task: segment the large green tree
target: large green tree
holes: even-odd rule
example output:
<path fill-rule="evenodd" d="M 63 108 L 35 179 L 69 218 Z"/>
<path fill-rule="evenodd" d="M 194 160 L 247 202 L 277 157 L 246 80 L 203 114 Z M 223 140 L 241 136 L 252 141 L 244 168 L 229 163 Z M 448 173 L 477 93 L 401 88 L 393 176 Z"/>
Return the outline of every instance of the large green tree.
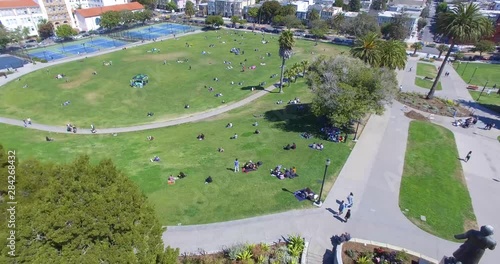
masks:
<path fill-rule="evenodd" d="M 141 23 L 145 24 L 145 22 L 149 20 L 153 17 L 153 13 L 151 10 L 147 9 L 144 10 L 139 12 L 134 12 L 134 18 L 136 21 L 140 21 Z"/>
<path fill-rule="evenodd" d="M 1 247 L 0 263 L 172 263 L 179 251 L 168 248 L 165 252 L 162 240 L 162 229 L 146 198 L 132 181 L 116 168 L 110 160 L 104 160 L 98 163 L 91 162 L 88 156 L 82 156 L 70 163 L 57 165 L 41 163 L 35 160 L 19 161 L 15 163 L 16 168 L 15 189 L 16 193 L 15 200 L 20 206 L 16 206 L 16 214 L 15 229 L 16 245 L 16 259 L 10 258 L 8 253 L 11 249 L 5 246 Z M 0 160 L 1 174 L 5 174 L 10 164 L 1 145 L 0 147 Z M 5 242 L 10 235 L 6 224 L 0 226 L 0 239 Z M 4 202 L 0 203 L 2 219 L 7 219 L 9 205 Z M 2 184 L 0 190 L 3 200 L 8 199 L 6 185 Z"/>
<path fill-rule="evenodd" d="M 352 12 L 359 12 L 362 6 L 360 2 L 360 0 L 349 0 L 349 5 L 348 3 L 349 9 Z"/>
<path fill-rule="evenodd" d="M 321 19 L 320 18 L 320 16 L 319 11 L 313 8 L 314 9 L 312 9 L 308 12 L 307 17 L 310 22 L 317 20 Z"/>
<path fill-rule="evenodd" d="M 157 0 L 134 0 L 131 2 L 138 2 L 144 6 L 146 8 L 151 10 L 155 9 L 156 3 L 157 5 Z"/>
<path fill-rule="evenodd" d="M 260 14 L 262 18 L 262 20 L 266 23 L 271 23 L 274 16 L 278 15 L 281 8 L 281 6 L 280 2 L 276 1 L 268 1 L 264 2 L 260 9 Z"/>
<path fill-rule="evenodd" d="M 449 47 L 448 46 L 444 44 L 441 44 L 436 47 L 436 48 L 439 52 L 438 58 L 440 58 L 444 52 L 448 51 Z"/>
<path fill-rule="evenodd" d="M 212 15 L 214 16 L 207 16 L 207 18 L 205 20 L 205 24 L 210 25 L 214 28 L 219 27 L 224 24 L 223 18 L 222 17 L 217 15 Z"/>
<path fill-rule="evenodd" d="M 410 19 L 407 14 L 403 13 L 404 14 L 398 14 L 394 16 L 391 20 L 391 22 L 387 24 L 382 27 L 382 34 L 383 34 L 385 38 L 395 40 L 404 40 L 407 36 L 408 38 L 409 32 L 408 23 Z"/>
<path fill-rule="evenodd" d="M 293 33 L 289 30 L 287 30 L 282 32 L 280 36 L 278 41 L 279 45 L 279 55 L 282 59 L 280 81 L 279 88 L 280 86 L 280 93 L 284 92 L 283 91 L 283 79 L 285 67 L 285 64 L 286 60 L 290 59 L 293 53 L 293 48 L 295 44 L 295 40 L 293 37 Z"/>
<path fill-rule="evenodd" d="M 419 18 L 417 22 L 417 31 L 419 31 L 426 27 L 428 23 L 427 20 L 428 19 L 423 18 Z"/>
<path fill-rule="evenodd" d="M 45 39 L 54 35 L 54 25 L 45 19 L 41 19 L 37 26 L 38 28 L 38 32 L 41 39 Z"/>
<path fill-rule="evenodd" d="M 69 25 L 65 24 L 63 24 L 56 28 L 55 32 L 58 37 L 64 39 L 69 38 L 78 34 L 78 32 Z"/>
<path fill-rule="evenodd" d="M 346 34 L 358 37 L 361 37 L 369 33 L 369 32 L 380 33 L 380 28 L 376 18 L 367 14 L 363 12 L 348 22 L 341 24 L 340 32 Z"/>
<path fill-rule="evenodd" d="M 448 11 L 448 6 L 446 2 L 442 2 L 438 4 L 436 8 L 436 14 L 439 15 L 440 13 L 444 13 Z"/>
<path fill-rule="evenodd" d="M 195 8 L 193 2 L 189 1 L 187 1 L 185 7 L 185 13 L 190 19 L 195 13 Z"/>
<path fill-rule="evenodd" d="M 436 88 L 446 64 L 455 45 L 465 43 L 474 43 L 483 38 L 491 36 L 493 33 L 493 26 L 490 20 L 482 15 L 478 6 L 473 3 L 458 3 L 455 7 L 448 11 L 439 14 L 436 24 L 436 30 L 438 34 L 448 39 L 450 47 L 445 56 L 445 57 L 427 97 L 429 99 L 433 98 Z"/>
<path fill-rule="evenodd" d="M 129 25 L 135 21 L 135 16 L 133 12 L 129 10 L 122 10 L 121 12 L 120 10 L 121 23 L 123 23 L 125 25 Z"/>
<path fill-rule="evenodd" d="M 472 50 L 475 52 L 479 52 L 480 54 L 481 57 L 483 53 L 484 52 L 491 52 L 495 51 L 496 47 L 495 43 L 493 41 L 487 40 L 480 40 L 474 44 L 474 48 Z"/>
<path fill-rule="evenodd" d="M 410 46 L 413 50 L 414 49 L 413 55 L 414 57 L 419 49 L 420 51 L 423 47 L 423 44 L 420 42 L 416 42 L 414 43 Z"/>
<path fill-rule="evenodd" d="M 328 19 L 327 21 L 329 28 L 330 28 L 336 31 L 340 31 L 343 25 L 346 21 L 345 19 L 345 15 L 343 13 L 339 13 Z"/>
<path fill-rule="evenodd" d="M 10 33 L 0 22 L 0 48 L 5 48 L 12 40 L 12 38 L 10 38 Z"/>
<path fill-rule="evenodd" d="M 307 81 L 308 85 L 315 95 L 312 105 L 312 110 L 315 115 L 320 116 L 325 116 L 334 126 L 341 127 L 349 126 L 352 121 L 361 119 L 369 113 L 382 114 L 386 104 L 391 102 L 397 92 L 397 83 L 395 71 L 384 68 L 372 67 L 358 59 L 345 56 L 338 56 L 334 58 L 321 57 L 312 63 L 308 70 Z"/>
<path fill-rule="evenodd" d="M 100 26 L 100 27 L 108 29 L 112 29 L 120 25 L 121 20 L 122 20 L 120 12 L 116 11 L 109 11 L 102 13 L 101 17 Z"/>
<path fill-rule="evenodd" d="M 309 32 L 316 38 L 316 42 L 319 38 L 323 38 L 328 32 L 328 23 L 324 20 L 315 20 L 311 22 L 310 23 L 310 28 Z"/>
<path fill-rule="evenodd" d="M 380 46 L 382 41 L 377 33 L 370 32 L 366 35 L 360 38 L 356 39 L 354 46 L 351 48 L 350 52 L 352 56 L 361 60 L 370 65 L 375 67 L 380 65 L 380 56 L 381 58 L 380 50 Z"/>
<path fill-rule="evenodd" d="M 406 43 L 398 40 L 389 40 L 381 42 L 380 48 L 380 67 L 384 67 L 393 70 L 398 69 L 400 70 L 405 68 L 407 60 L 406 47 Z"/>

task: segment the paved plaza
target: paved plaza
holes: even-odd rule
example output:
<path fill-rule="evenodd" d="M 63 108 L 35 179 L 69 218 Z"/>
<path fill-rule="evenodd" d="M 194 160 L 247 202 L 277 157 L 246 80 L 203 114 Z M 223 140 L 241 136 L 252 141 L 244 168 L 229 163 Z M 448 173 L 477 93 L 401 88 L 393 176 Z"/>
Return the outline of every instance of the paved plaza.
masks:
<path fill-rule="evenodd" d="M 373 115 L 369 121 L 321 208 L 297 210 L 234 221 L 202 225 L 184 226 L 169 226 L 163 235 L 164 244 L 180 248 L 182 252 L 196 252 L 200 249 L 210 252 L 241 242 L 273 242 L 290 234 L 301 234 L 309 242 L 308 263 L 322 263 L 330 255 L 332 247 L 330 237 L 347 231 L 354 237 L 400 246 L 438 260 L 458 249 L 459 244 L 444 240 L 427 233 L 416 226 L 405 217 L 398 206 L 399 190 L 403 169 L 410 119 L 404 116 L 403 105 L 395 101 L 382 116 Z M 454 133 L 460 155 L 465 155 L 469 150 L 473 151 L 473 156 L 469 162 L 462 165 L 477 221 L 479 225 L 489 224 L 500 230 L 500 214 L 496 208 L 500 201 L 500 165 L 497 161 L 500 153 L 500 145 L 497 140 L 498 130 L 482 130 L 486 122 L 496 122 L 496 128 L 500 127 L 498 114 L 488 112 L 475 104 L 466 89 L 466 84 L 450 65 L 445 70 L 451 74 L 441 79 L 443 90 L 436 92 L 436 96 L 465 102 L 475 108 L 479 121 L 476 127 L 467 129 L 452 126 L 453 118 L 437 116 L 431 121 L 449 129 Z M 244 105 L 268 93 L 275 87 L 270 87 L 238 102 L 219 108 L 171 120 L 138 126 L 118 128 L 99 128 L 98 133 L 118 133 L 150 129 L 175 125 L 205 119 Z M 415 86 L 414 82 L 418 58 L 410 58 L 407 67 L 413 67 L 413 71 L 403 70 L 398 72 L 398 79 L 404 90 L 425 93 L 429 90 Z M 336 218 L 332 212 L 338 209 L 337 200 L 344 200 L 349 192 L 353 192 L 355 197 L 351 220 L 347 223 L 343 223 Z M 39 64 L 35 65 L 29 64 L 5 79 L 0 79 L 0 85 L 29 72 L 54 64 Z M 48 131 L 65 133 L 65 127 L 43 125 L 35 123 L 29 128 Z M 500 257 L 500 249 L 495 251 L 487 251 L 481 263 L 495 263 Z M 0 117 L 0 122 L 8 124 L 22 126 L 23 121 Z M 54 63 L 62 63 L 69 60 L 62 60 Z M 495 239 L 500 240 L 498 234 Z M 88 133 L 82 130 L 81 134 Z"/>

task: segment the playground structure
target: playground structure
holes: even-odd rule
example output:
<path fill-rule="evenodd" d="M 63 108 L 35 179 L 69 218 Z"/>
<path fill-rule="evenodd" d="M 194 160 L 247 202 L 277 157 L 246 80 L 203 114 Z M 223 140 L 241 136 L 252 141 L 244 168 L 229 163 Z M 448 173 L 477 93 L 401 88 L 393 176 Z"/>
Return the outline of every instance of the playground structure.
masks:
<path fill-rule="evenodd" d="M 138 74 L 131 79 L 133 80 L 130 80 L 130 86 L 132 87 L 139 88 L 143 88 L 148 82 L 148 75 L 142 74 Z"/>

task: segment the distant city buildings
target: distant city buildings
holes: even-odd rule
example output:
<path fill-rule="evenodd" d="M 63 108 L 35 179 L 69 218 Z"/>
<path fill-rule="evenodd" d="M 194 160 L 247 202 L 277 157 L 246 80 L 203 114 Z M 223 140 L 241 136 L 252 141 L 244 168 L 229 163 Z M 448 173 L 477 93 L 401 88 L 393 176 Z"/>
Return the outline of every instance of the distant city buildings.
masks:
<path fill-rule="evenodd" d="M 128 10 L 134 12 L 140 11 L 144 10 L 144 6 L 137 2 L 133 2 L 129 3 L 102 7 L 97 7 L 85 9 L 79 9 L 75 10 L 75 18 L 77 22 L 78 28 L 82 31 L 86 31 L 95 30 L 100 28 L 100 24 L 101 18 L 102 13 L 110 11 L 121 11 Z"/>
<path fill-rule="evenodd" d="M 38 35 L 38 23 L 43 19 L 47 19 L 47 17 L 38 4 L 32 0 L 2 0 L 0 3 L 0 22 L 6 29 L 10 30 L 14 30 L 18 29 L 27 28 L 30 36 Z"/>

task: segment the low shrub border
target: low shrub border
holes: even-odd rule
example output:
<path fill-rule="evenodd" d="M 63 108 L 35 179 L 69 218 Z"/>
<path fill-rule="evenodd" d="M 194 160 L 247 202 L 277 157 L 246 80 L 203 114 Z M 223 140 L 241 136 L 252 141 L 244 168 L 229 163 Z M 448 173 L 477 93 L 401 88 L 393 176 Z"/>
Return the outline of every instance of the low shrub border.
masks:
<path fill-rule="evenodd" d="M 343 258 L 345 259 L 349 259 L 349 256 L 344 252 L 343 245 L 349 243 L 354 243 L 360 245 L 362 247 L 366 247 L 366 251 L 372 253 L 374 248 L 380 248 L 393 251 L 399 252 L 403 252 L 411 258 L 418 260 L 424 260 L 428 262 L 426 263 L 433 264 L 438 264 L 439 261 L 416 252 L 400 247 L 388 244 L 368 240 L 352 238 L 349 242 L 343 243 L 336 247 L 336 255 L 335 253 L 336 258 L 334 264 L 344 264 Z M 371 261 L 367 263 L 372 263 Z"/>

